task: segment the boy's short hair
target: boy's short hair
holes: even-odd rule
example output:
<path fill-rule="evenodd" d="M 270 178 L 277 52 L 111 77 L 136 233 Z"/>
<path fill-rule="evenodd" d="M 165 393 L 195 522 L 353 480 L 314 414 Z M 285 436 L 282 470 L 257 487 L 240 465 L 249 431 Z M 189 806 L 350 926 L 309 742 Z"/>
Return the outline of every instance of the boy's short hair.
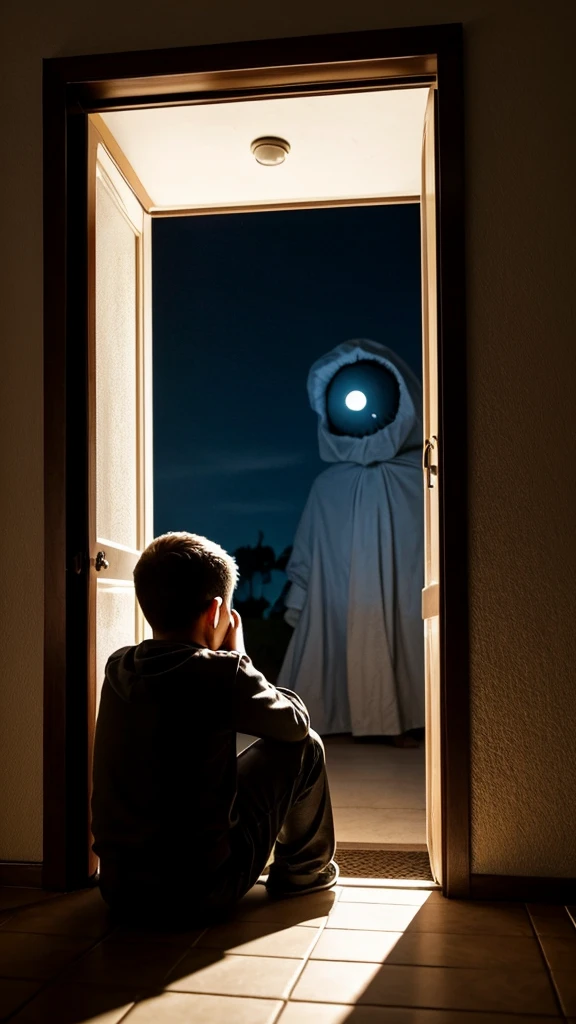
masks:
<path fill-rule="evenodd" d="M 134 570 L 134 579 L 136 595 L 144 615 L 153 630 L 168 633 L 190 628 L 215 597 L 229 598 L 238 583 L 238 572 L 235 560 L 222 547 L 202 536 L 184 532 L 173 532 L 156 537 L 143 552 Z"/>

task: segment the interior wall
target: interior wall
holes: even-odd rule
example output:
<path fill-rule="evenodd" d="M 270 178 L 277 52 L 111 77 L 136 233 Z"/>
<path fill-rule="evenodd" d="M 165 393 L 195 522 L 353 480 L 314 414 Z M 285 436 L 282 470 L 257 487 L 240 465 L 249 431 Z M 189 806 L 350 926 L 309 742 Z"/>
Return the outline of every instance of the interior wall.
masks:
<path fill-rule="evenodd" d="M 0 682 L 0 859 L 41 859 L 42 596 L 41 57 L 463 21 L 466 43 L 468 342 L 469 353 L 470 589 L 472 620 L 472 864 L 475 872 L 538 875 L 576 875 L 576 841 L 570 814 L 576 783 L 574 704 L 574 572 L 569 535 L 574 505 L 573 431 L 568 422 L 573 403 L 574 345 L 571 217 L 574 191 L 570 155 L 575 117 L 570 25 L 575 10 L 571 0 L 415 0 L 293 1 L 286 6 L 255 0 L 200 5 L 174 0 L 167 6 L 158 0 L 101 0 L 96 17 L 74 1 L 6 0 L 3 9 L 2 97 L 4 158 L 0 165 L 3 227 L 0 260 L 3 371 L 0 377 L 2 488 L 0 547 L 3 660 Z"/>

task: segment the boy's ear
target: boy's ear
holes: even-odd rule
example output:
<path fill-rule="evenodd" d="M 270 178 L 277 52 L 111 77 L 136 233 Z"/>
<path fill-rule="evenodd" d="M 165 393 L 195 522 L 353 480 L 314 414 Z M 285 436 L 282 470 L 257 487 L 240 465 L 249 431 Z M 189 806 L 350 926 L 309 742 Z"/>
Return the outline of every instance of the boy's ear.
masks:
<path fill-rule="evenodd" d="M 220 620 L 221 607 L 223 602 L 221 597 L 215 597 L 212 601 L 209 610 L 209 619 L 212 626 L 215 630 L 217 628 Z"/>

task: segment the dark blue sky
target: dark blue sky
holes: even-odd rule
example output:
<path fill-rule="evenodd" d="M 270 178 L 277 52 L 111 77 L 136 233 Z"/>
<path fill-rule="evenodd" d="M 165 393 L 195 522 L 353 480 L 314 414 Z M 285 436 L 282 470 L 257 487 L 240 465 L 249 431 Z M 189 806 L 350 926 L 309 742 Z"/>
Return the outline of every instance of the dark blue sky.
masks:
<path fill-rule="evenodd" d="M 308 406 L 306 376 L 313 361 L 343 341 L 367 336 L 394 348 L 421 376 L 420 246 L 418 205 L 402 205 L 157 219 L 153 223 L 154 460 L 155 534 L 182 529 L 207 535 L 229 549 L 256 542 L 258 529 L 278 552 L 290 544 L 313 479 L 325 466 L 317 455 L 316 418 Z"/>

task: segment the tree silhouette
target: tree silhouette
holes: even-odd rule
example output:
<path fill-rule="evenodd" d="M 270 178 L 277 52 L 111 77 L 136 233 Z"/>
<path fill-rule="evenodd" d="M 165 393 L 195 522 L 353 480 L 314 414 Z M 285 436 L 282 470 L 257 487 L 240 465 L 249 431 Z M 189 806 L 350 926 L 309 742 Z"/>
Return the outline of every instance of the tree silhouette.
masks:
<path fill-rule="evenodd" d="M 257 542 L 255 546 L 245 545 L 240 547 L 233 552 L 240 574 L 241 584 L 247 585 L 248 597 L 236 602 L 239 611 L 252 618 L 262 618 L 266 609 L 271 605 L 261 592 L 259 597 L 255 597 L 255 584 L 258 579 L 262 588 L 271 583 L 272 570 L 284 571 L 288 560 L 291 549 L 286 549 L 278 559 L 273 548 L 263 543 L 265 533 L 259 529 Z"/>
<path fill-rule="evenodd" d="M 244 624 L 244 633 L 247 652 L 257 666 L 272 683 L 277 681 L 292 632 L 291 628 L 284 620 L 284 598 L 290 584 L 287 580 L 283 590 L 272 607 L 262 591 L 271 581 L 273 571 L 285 572 L 293 548 L 287 547 L 277 558 L 272 547 L 264 543 L 264 532 L 259 530 L 256 546 L 243 545 L 233 552 L 240 574 L 240 593 L 234 604 L 242 616 Z M 264 619 L 264 614 L 269 608 L 269 615 Z M 259 588 L 254 587 L 259 582 Z"/>
<path fill-rule="evenodd" d="M 284 549 L 284 550 L 277 558 L 274 568 L 280 571 L 285 572 L 289 560 L 292 553 L 292 545 L 290 545 Z"/>

